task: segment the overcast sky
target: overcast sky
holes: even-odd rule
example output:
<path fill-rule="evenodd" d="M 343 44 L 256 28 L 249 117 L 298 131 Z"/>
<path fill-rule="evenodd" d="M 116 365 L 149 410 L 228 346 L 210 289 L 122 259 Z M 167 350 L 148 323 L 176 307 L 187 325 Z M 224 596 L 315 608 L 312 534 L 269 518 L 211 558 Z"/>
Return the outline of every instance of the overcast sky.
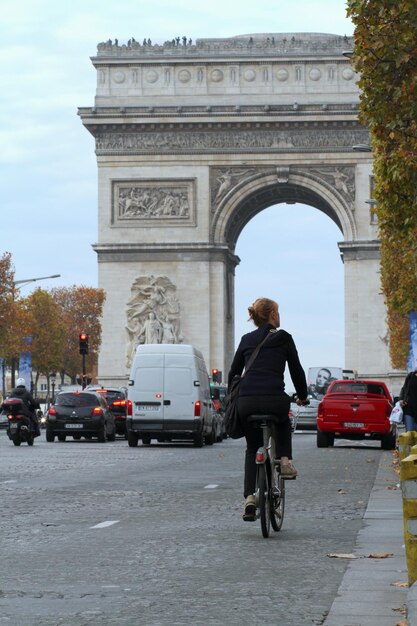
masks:
<path fill-rule="evenodd" d="M 77 284 L 97 286 L 97 261 L 90 245 L 97 241 L 97 174 L 93 138 L 83 127 L 77 113 L 77 106 L 93 106 L 97 76 L 89 58 L 95 55 L 98 42 L 117 38 L 122 44 L 132 37 L 139 41 L 146 37 L 156 44 L 184 35 L 190 38 L 226 37 L 251 33 L 314 32 L 352 35 L 354 25 L 345 17 L 345 0 L 257 0 L 204 0 L 122 0 L 16 0 L 2 5 L 0 63 L 2 94 L 0 101 L 1 223 L 0 253 L 11 251 L 18 280 L 61 273 L 61 278 L 35 284 L 44 288 Z M 323 365 L 344 366 L 343 268 L 337 244 L 342 238 L 341 232 L 329 218 L 316 209 L 297 204 L 273 206 L 263 211 L 246 226 L 239 239 L 236 251 L 242 261 L 236 272 L 236 337 L 253 328 L 247 322 L 247 306 L 260 295 L 277 299 L 280 303 L 282 326 L 294 336 L 304 367 Z M 22 295 L 28 295 L 34 284 L 22 288 Z"/>

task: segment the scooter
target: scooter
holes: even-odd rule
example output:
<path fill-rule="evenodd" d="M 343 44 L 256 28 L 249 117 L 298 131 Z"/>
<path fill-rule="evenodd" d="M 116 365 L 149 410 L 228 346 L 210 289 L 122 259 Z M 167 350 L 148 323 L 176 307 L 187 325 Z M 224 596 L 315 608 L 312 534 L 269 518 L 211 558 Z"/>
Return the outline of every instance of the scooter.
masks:
<path fill-rule="evenodd" d="M 8 398 L 3 401 L 2 407 L 6 411 L 8 419 L 7 434 L 10 440 L 12 440 L 15 446 L 20 446 L 22 442 L 26 442 L 29 446 L 33 446 L 35 435 L 35 427 L 29 416 L 25 414 L 24 405 L 21 399 L 15 398 Z"/>

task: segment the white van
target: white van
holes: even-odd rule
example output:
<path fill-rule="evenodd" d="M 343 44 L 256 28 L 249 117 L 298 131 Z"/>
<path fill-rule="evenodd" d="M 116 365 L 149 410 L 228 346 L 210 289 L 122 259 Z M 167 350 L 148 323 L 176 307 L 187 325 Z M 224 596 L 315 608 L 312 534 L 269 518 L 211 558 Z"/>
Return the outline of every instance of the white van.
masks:
<path fill-rule="evenodd" d="M 145 444 L 149 444 L 153 438 L 160 442 L 182 439 L 191 439 L 196 447 L 203 446 L 204 441 L 208 444 L 214 443 L 216 435 L 207 369 L 201 352 L 191 345 L 179 344 L 146 344 L 138 346 L 131 368 L 127 398 L 131 401 L 132 413 L 127 419 L 128 446 L 137 446 L 139 438 Z"/>

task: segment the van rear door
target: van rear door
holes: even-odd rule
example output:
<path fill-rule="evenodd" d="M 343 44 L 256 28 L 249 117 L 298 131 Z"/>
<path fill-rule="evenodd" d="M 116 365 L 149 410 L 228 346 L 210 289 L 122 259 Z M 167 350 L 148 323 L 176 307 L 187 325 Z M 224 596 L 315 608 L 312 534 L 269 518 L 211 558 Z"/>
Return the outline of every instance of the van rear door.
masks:
<path fill-rule="evenodd" d="M 185 421 L 189 421 L 194 419 L 194 404 L 197 397 L 198 387 L 194 385 L 194 381 L 198 383 L 196 370 L 193 357 L 189 355 L 166 353 L 165 357 L 164 380 L 164 429 L 169 430 L 181 430 Z"/>
<path fill-rule="evenodd" d="M 141 354 L 136 367 L 133 378 L 134 382 L 129 395 L 132 401 L 133 416 L 136 423 L 139 421 L 141 430 L 162 430 L 164 419 L 164 406 L 163 402 L 164 392 L 164 354 Z"/>

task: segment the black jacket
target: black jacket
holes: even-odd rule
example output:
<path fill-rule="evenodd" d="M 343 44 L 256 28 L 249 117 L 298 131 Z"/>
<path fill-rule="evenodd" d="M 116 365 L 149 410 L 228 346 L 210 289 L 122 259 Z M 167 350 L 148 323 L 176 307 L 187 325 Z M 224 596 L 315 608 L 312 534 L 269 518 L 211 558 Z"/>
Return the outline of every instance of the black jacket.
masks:
<path fill-rule="evenodd" d="M 25 386 L 19 386 L 14 388 L 11 392 L 9 397 L 21 399 L 28 411 L 33 415 L 35 411 L 39 406 L 39 401 L 35 400 L 29 391 L 28 392 Z"/>
<path fill-rule="evenodd" d="M 295 344 L 291 335 L 280 328 L 276 333 L 272 333 L 260 350 L 258 355 L 240 385 L 239 396 L 262 396 L 285 395 L 284 373 L 287 362 L 291 378 L 298 396 L 301 400 L 307 398 L 307 384 L 305 374 L 300 362 Z M 240 375 L 254 350 L 270 330 L 274 328 L 271 324 L 266 324 L 242 337 L 234 357 L 228 377 L 228 386 L 235 375 Z"/>

